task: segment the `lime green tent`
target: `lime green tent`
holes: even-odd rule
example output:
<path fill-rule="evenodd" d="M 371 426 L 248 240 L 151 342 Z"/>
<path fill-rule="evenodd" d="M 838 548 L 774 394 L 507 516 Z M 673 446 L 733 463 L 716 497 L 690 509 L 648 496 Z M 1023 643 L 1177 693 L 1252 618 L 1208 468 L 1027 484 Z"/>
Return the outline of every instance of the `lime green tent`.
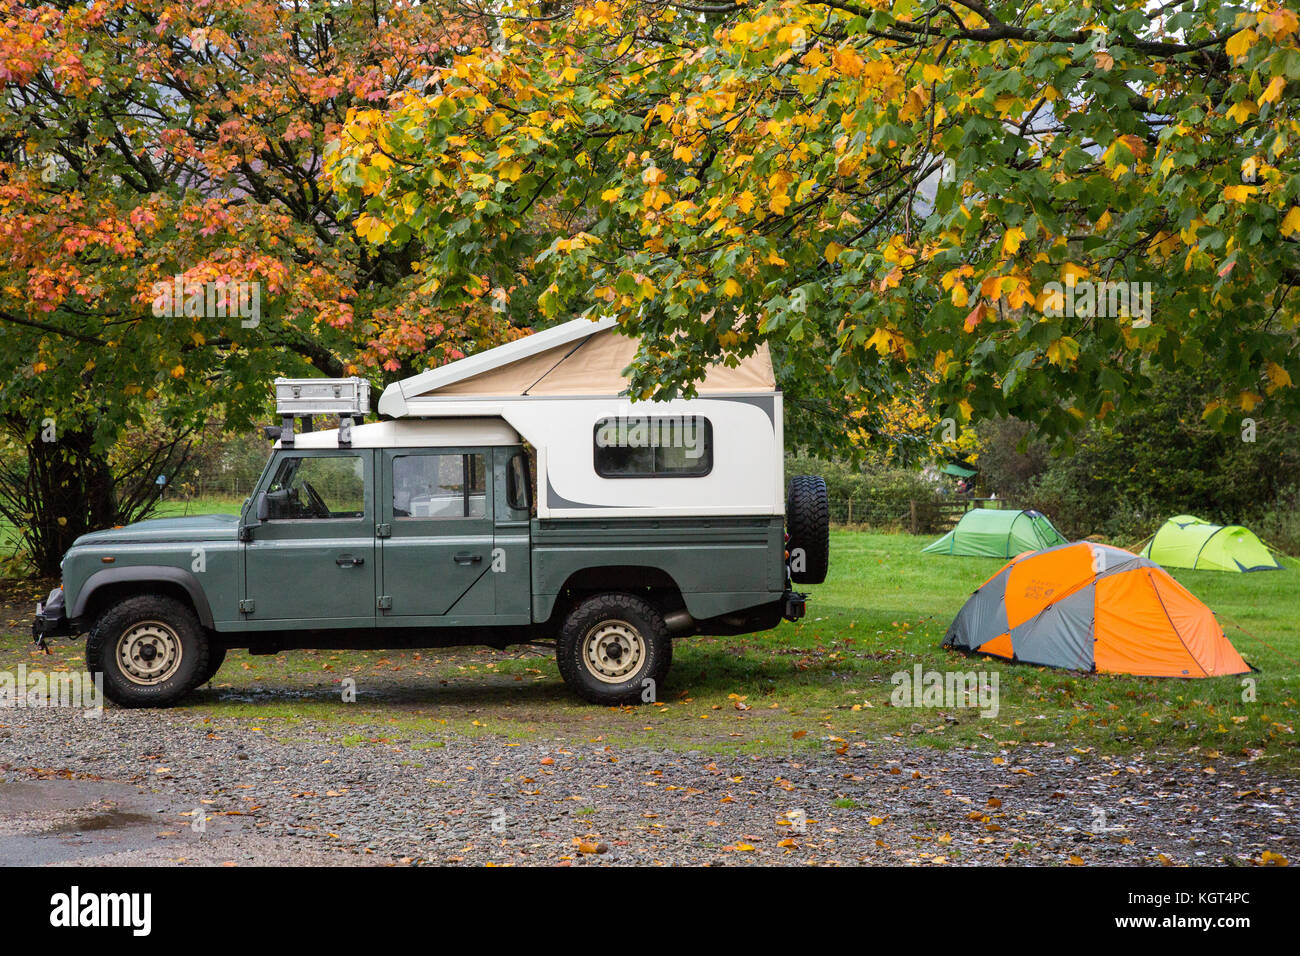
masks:
<path fill-rule="evenodd" d="M 1066 543 L 1065 539 L 1043 514 L 1030 510 L 1002 510 L 977 508 L 966 512 L 954 529 L 923 549 L 924 553 L 1010 558 L 1027 551 L 1034 551 Z"/>
<path fill-rule="evenodd" d="M 1143 549 L 1142 555 L 1166 567 L 1237 572 L 1282 569 L 1282 565 L 1256 535 L 1245 527 L 1216 525 L 1191 515 L 1179 515 L 1171 518 L 1160 528 Z"/>

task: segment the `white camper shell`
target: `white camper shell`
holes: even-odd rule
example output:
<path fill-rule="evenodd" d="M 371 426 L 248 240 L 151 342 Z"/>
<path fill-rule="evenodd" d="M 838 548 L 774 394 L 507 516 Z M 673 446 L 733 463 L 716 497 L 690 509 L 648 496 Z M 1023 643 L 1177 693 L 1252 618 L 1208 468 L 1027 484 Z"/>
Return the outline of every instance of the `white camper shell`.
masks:
<path fill-rule="evenodd" d="M 638 343 L 618 333 L 615 321 L 578 319 L 392 384 L 385 389 L 378 403 L 379 415 L 395 419 L 500 419 L 536 449 L 538 474 L 537 513 L 539 518 L 694 516 L 781 516 L 784 510 L 783 463 L 783 408 L 766 345 L 736 366 L 715 365 L 697 387 L 698 397 L 665 401 L 634 401 L 622 395 L 628 384 L 624 371 L 633 361 Z"/>

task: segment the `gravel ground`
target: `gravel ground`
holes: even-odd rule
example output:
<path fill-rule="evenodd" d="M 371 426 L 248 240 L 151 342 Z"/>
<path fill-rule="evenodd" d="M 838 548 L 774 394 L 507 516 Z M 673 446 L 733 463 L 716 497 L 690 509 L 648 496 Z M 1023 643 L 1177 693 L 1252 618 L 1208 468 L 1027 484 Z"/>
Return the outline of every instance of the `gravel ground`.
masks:
<path fill-rule="evenodd" d="M 347 729 L 349 745 L 338 728 L 297 723 L 290 729 L 219 718 L 203 723 L 175 712 L 106 710 L 99 720 L 62 709 L 0 712 L 0 863 L 301 865 L 328 862 L 394 864 L 925 864 L 1134 865 L 1275 863 L 1298 858 L 1300 831 L 1294 783 L 1268 779 L 1257 765 L 1190 758 L 1185 765 L 1110 760 L 1051 748 L 1019 749 L 1004 755 L 916 748 L 889 740 L 849 745 L 830 739 L 822 752 L 785 758 L 589 746 L 565 749 L 539 742 L 512 744 L 493 738 L 392 742 L 383 727 Z"/>

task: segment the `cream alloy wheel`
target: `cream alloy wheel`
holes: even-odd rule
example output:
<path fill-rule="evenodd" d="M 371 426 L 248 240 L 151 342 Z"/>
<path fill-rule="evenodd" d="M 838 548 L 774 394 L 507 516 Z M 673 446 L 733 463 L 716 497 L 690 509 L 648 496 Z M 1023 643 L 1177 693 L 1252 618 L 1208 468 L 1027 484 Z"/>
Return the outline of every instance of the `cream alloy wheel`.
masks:
<path fill-rule="evenodd" d="M 181 641 L 175 632 L 165 624 L 155 621 L 146 621 L 134 625 L 122 635 L 117 644 L 117 656 L 123 674 L 132 682 L 143 685 L 158 684 L 170 678 L 180 666 L 183 656 Z"/>
<path fill-rule="evenodd" d="M 584 644 L 583 660 L 592 675 L 605 683 L 617 684 L 625 681 L 639 669 L 646 655 L 645 642 L 636 628 L 623 621 L 612 620 L 602 622 L 588 631 Z"/>

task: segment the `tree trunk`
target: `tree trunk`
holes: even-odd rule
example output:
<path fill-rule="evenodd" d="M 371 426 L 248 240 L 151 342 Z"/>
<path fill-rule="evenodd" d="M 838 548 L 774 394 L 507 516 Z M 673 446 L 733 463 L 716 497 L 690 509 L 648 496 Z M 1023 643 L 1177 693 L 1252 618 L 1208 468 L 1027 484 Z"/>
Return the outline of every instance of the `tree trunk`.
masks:
<path fill-rule="evenodd" d="M 93 449 L 93 436 L 86 431 L 56 435 L 55 442 L 42 441 L 40 435 L 28 448 L 29 473 L 32 484 L 29 501 L 35 512 L 32 519 L 31 558 L 42 574 L 57 575 L 62 556 L 79 535 L 112 526 L 117 512 L 113 478 L 107 456 Z"/>

